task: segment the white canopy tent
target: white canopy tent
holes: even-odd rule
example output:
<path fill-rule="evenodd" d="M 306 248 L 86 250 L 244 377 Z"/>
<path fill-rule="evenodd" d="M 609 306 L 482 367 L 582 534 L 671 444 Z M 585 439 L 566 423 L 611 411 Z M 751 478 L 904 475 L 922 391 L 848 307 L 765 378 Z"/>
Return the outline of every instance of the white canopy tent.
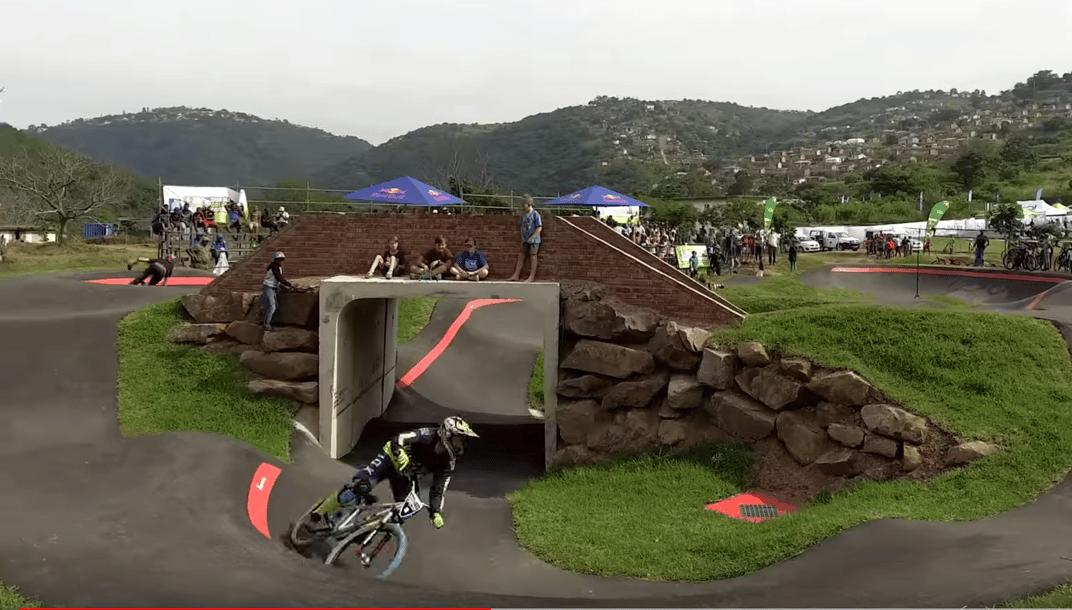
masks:
<path fill-rule="evenodd" d="M 231 202 L 239 203 L 242 207 L 244 218 L 248 219 L 249 210 L 244 189 L 239 191 L 226 187 L 208 187 L 163 185 L 162 190 L 162 201 L 169 211 L 180 209 L 187 203 L 191 209 L 199 207 L 210 206 L 214 213 L 214 220 L 217 224 L 224 225 L 228 223 L 227 205 Z"/>

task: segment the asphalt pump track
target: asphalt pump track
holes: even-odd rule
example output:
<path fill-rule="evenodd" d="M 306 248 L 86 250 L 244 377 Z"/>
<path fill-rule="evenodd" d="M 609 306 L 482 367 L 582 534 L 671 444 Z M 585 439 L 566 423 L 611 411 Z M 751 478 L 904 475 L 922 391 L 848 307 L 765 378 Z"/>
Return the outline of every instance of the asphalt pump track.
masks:
<path fill-rule="evenodd" d="M 855 527 L 784 562 L 743 577 L 703 583 L 665 583 L 574 574 L 549 566 L 518 547 L 505 494 L 542 471 L 542 423 L 526 423 L 514 384 L 524 386 L 532 365 L 533 312 L 522 302 L 477 311 L 439 357 L 393 401 L 384 417 L 370 425 L 359 447 L 343 460 L 332 460 L 303 435 L 295 434 L 292 464 L 286 464 L 232 439 L 210 434 L 181 433 L 123 439 L 116 420 L 116 322 L 132 309 L 197 291 L 197 286 L 141 287 L 86 284 L 106 274 L 55 274 L 0 281 L 0 328 L 7 343 L 0 364 L 0 460 L 0 520 L 0 579 L 50 607 L 825 607 L 932 607 L 989 606 L 1056 586 L 1071 578 L 1072 486 L 1067 481 L 1024 507 L 987 519 L 965 523 L 882 520 Z M 352 474 L 351 463 L 369 457 L 390 433 L 455 411 L 473 419 L 483 442 L 474 444 L 447 493 L 444 529 L 436 531 L 420 516 L 406 525 L 411 544 L 400 569 L 387 583 L 303 557 L 288 549 L 281 540 L 291 519 Z M 441 303 L 427 328 L 399 357 L 400 371 L 413 365 L 464 303 Z"/>

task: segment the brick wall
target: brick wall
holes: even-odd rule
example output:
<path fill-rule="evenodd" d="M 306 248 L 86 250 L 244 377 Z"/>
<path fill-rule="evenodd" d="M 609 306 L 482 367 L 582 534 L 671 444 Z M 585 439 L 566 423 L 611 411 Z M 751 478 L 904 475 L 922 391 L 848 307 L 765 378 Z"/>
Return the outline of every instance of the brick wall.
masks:
<path fill-rule="evenodd" d="M 365 274 L 375 255 L 385 250 L 388 236 L 399 235 L 402 249 L 411 257 L 431 249 L 435 235 L 446 236 L 448 248 L 456 254 L 462 248 L 466 237 L 475 237 L 478 249 L 485 254 L 490 266 L 489 279 L 505 279 L 513 273 L 520 247 L 516 215 L 362 214 L 308 213 L 297 217 L 291 226 L 266 241 L 261 248 L 233 266 L 231 270 L 208 285 L 202 292 L 235 291 L 258 291 L 273 253 L 281 250 L 287 257 L 284 272 L 286 278 Z M 738 323 L 739 317 L 719 304 L 716 296 L 703 297 L 683 288 L 681 284 L 653 272 L 638 260 L 642 254 L 648 256 L 647 265 L 659 264 L 671 268 L 643 250 L 636 257 L 623 255 L 552 216 L 543 214 L 544 225 L 536 281 L 588 280 L 609 286 L 622 299 L 654 310 L 679 321 L 718 326 Z M 527 263 L 521 277 L 528 277 Z"/>

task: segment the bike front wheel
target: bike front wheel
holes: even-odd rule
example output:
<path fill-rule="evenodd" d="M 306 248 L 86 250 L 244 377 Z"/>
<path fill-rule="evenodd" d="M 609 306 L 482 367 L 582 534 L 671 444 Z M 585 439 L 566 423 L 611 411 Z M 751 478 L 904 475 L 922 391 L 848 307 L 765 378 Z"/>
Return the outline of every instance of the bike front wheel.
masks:
<path fill-rule="evenodd" d="M 363 527 L 350 534 L 334 545 L 331 551 L 324 560 L 326 565 L 338 565 L 343 552 L 352 545 L 359 544 L 362 546 L 354 548 L 354 560 L 375 575 L 377 579 L 386 580 L 397 570 L 406 552 L 407 540 L 403 530 L 399 524 L 388 523 L 374 528 L 370 526 Z"/>
<path fill-rule="evenodd" d="M 1002 263 L 1005 268 L 1009 270 L 1013 270 L 1017 263 L 1016 258 L 1016 251 L 1006 251 L 1002 258 Z"/>
<path fill-rule="evenodd" d="M 311 517 L 314 510 L 320 506 L 320 502 L 317 502 L 304 513 L 292 524 L 289 538 L 292 545 L 297 549 L 304 549 L 319 540 L 323 540 L 330 532 L 330 528 L 326 528 L 322 533 L 316 533 L 313 528 Z"/>

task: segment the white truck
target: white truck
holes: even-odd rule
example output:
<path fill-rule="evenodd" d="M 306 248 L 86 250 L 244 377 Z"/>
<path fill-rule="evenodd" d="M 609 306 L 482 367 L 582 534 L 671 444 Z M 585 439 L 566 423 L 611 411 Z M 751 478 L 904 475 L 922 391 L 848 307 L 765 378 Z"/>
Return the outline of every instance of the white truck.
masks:
<path fill-rule="evenodd" d="M 836 232 L 815 230 L 811 232 L 810 237 L 819 243 L 822 250 L 849 250 L 858 251 L 861 245 L 859 239 L 851 236 L 844 232 Z"/>

